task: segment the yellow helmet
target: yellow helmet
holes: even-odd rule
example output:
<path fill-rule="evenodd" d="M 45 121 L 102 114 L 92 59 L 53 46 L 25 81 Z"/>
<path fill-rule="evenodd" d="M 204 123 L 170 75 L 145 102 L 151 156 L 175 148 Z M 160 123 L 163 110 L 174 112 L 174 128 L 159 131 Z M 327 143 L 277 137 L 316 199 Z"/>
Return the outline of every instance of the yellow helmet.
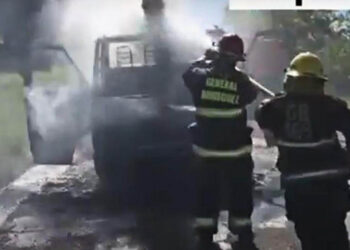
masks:
<path fill-rule="evenodd" d="M 294 58 L 291 62 L 289 67 L 287 69 L 286 74 L 287 76 L 296 77 L 308 77 L 315 78 L 327 81 L 328 79 L 324 74 L 323 66 L 321 61 L 319 57 L 316 55 L 310 52 L 302 52 L 304 53 L 300 53 L 296 56 Z"/>

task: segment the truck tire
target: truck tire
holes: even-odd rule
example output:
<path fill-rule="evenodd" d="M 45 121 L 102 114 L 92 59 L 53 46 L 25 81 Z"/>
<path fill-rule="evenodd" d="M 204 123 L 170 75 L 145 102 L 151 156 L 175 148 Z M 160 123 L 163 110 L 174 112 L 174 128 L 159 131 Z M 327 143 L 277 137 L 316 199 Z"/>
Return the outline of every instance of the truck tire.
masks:
<path fill-rule="evenodd" d="M 122 148 L 122 144 L 117 143 L 109 138 L 106 138 L 104 131 L 93 131 L 92 138 L 93 138 L 94 156 L 94 164 L 96 173 L 100 180 L 103 185 L 110 187 L 114 189 L 119 189 L 126 190 L 128 185 L 127 181 L 129 174 L 130 158 L 128 162 L 127 152 Z M 113 142 L 113 147 L 109 146 Z"/>

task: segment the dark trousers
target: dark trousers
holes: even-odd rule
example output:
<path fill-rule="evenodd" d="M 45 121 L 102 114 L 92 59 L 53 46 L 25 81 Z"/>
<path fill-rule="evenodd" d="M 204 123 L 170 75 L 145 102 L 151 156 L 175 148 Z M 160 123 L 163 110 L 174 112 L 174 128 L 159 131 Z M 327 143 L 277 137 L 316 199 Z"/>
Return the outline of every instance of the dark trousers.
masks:
<path fill-rule="evenodd" d="M 132 182 L 132 190 L 129 190 L 129 208 L 137 212 L 138 236 L 139 240 L 150 249 L 155 250 L 193 250 L 194 238 L 191 218 L 190 213 L 193 207 L 192 202 L 194 196 L 193 191 L 193 178 L 191 168 L 192 157 L 185 156 L 182 158 L 176 154 L 176 157 L 169 159 L 169 157 L 150 161 L 144 160 L 139 162 L 131 167 L 128 181 Z"/>
<path fill-rule="evenodd" d="M 297 235 L 301 242 L 303 250 L 349 250 L 348 234 L 344 222 L 347 210 L 347 196 L 346 183 L 339 185 L 328 185 L 324 183 L 322 184 L 311 184 L 296 186 L 286 187 L 286 191 L 285 195 L 287 215 L 288 219 L 294 222 Z"/>
<path fill-rule="evenodd" d="M 230 215 L 230 230 L 234 233 L 239 235 L 240 240 L 247 241 L 251 241 L 253 237 L 250 220 L 253 209 L 253 202 L 252 191 L 253 183 L 252 178 L 253 162 L 250 155 L 238 158 L 197 158 L 195 163 L 196 197 L 196 217 L 205 218 L 217 218 L 220 210 L 228 210 Z"/>

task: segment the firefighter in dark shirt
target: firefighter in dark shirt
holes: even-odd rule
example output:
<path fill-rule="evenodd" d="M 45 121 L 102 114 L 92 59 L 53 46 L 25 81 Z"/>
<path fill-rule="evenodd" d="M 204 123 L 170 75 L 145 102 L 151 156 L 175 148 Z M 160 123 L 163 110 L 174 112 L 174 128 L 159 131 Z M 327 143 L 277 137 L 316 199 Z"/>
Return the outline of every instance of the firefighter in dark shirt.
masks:
<path fill-rule="evenodd" d="M 297 235 L 301 241 L 303 250 L 349 250 L 348 237 L 344 221 L 348 208 L 348 190 L 347 181 L 349 172 L 347 159 L 349 147 L 350 131 L 350 112 L 345 101 L 324 94 L 324 86 L 327 79 L 324 75 L 322 63 L 318 57 L 310 52 L 298 54 L 293 60 L 286 72 L 285 85 L 285 93 L 272 99 L 263 101 L 256 113 L 257 120 L 261 128 L 268 134 L 273 135 L 279 150 L 279 156 L 277 166 L 282 174 L 282 183 L 285 189 L 286 210 L 288 219 L 294 222 Z M 345 136 L 347 149 L 343 149 L 337 137 L 337 130 Z"/>
<path fill-rule="evenodd" d="M 199 239 L 198 249 L 218 249 L 218 245 L 213 244 L 213 235 L 217 229 L 217 218 L 220 210 L 228 210 L 230 214 L 229 226 L 231 231 L 239 236 L 238 249 L 257 249 L 254 244 L 250 218 L 253 209 L 252 192 L 252 176 L 253 164 L 251 156 L 252 145 L 251 136 L 252 129 L 247 126 L 247 115 L 246 106 L 254 101 L 257 95 L 257 90 L 248 76 L 236 68 L 236 63 L 244 60 L 244 47 L 242 39 L 238 35 L 227 34 L 219 41 L 217 56 L 213 57 L 210 63 L 196 62 L 183 75 L 185 84 L 191 92 L 196 110 L 196 123 L 191 125 L 190 129 L 193 139 L 193 149 L 195 157 L 196 186 L 198 191 L 197 196 L 196 222 Z"/>

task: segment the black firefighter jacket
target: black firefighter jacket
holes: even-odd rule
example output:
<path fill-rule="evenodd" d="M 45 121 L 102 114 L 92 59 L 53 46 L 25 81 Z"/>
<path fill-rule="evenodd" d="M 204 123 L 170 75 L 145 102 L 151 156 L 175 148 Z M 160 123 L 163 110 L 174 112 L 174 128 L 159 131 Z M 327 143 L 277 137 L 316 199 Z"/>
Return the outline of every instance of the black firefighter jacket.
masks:
<path fill-rule="evenodd" d="M 195 152 L 204 157 L 236 157 L 250 152 L 251 146 L 251 128 L 247 127 L 247 115 L 246 106 L 255 100 L 258 91 L 250 81 L 248 76 L 234 67 L 228 72 L 218 73 L 213 66 L 203 68 L 198 66 L 193 65 L 184 73 L 183 77 L 185 84 L 191 92 L 194 104 L 196 108 L 196 123 L 190 127 L 193 137 L 193 141 Z"/>
<path fill-rule="evenodd" d="M 262 129 L 270 130 L 276 136 L 279 151 L 278 168 L 285 174 L 334 168 L 338 168 L 347 164 L 347 150 L 342 148 L 336 133 L 338 131 L 342 133 L 345 137 L 347 144 L 349 144 L 350 136 L 350 113 L 346 103 L 339 99 L 325 95 L 316 95 L 284 94 L 276 98 L 263 101 L 256 113 L 256 117 L 259 124 Z"/>

